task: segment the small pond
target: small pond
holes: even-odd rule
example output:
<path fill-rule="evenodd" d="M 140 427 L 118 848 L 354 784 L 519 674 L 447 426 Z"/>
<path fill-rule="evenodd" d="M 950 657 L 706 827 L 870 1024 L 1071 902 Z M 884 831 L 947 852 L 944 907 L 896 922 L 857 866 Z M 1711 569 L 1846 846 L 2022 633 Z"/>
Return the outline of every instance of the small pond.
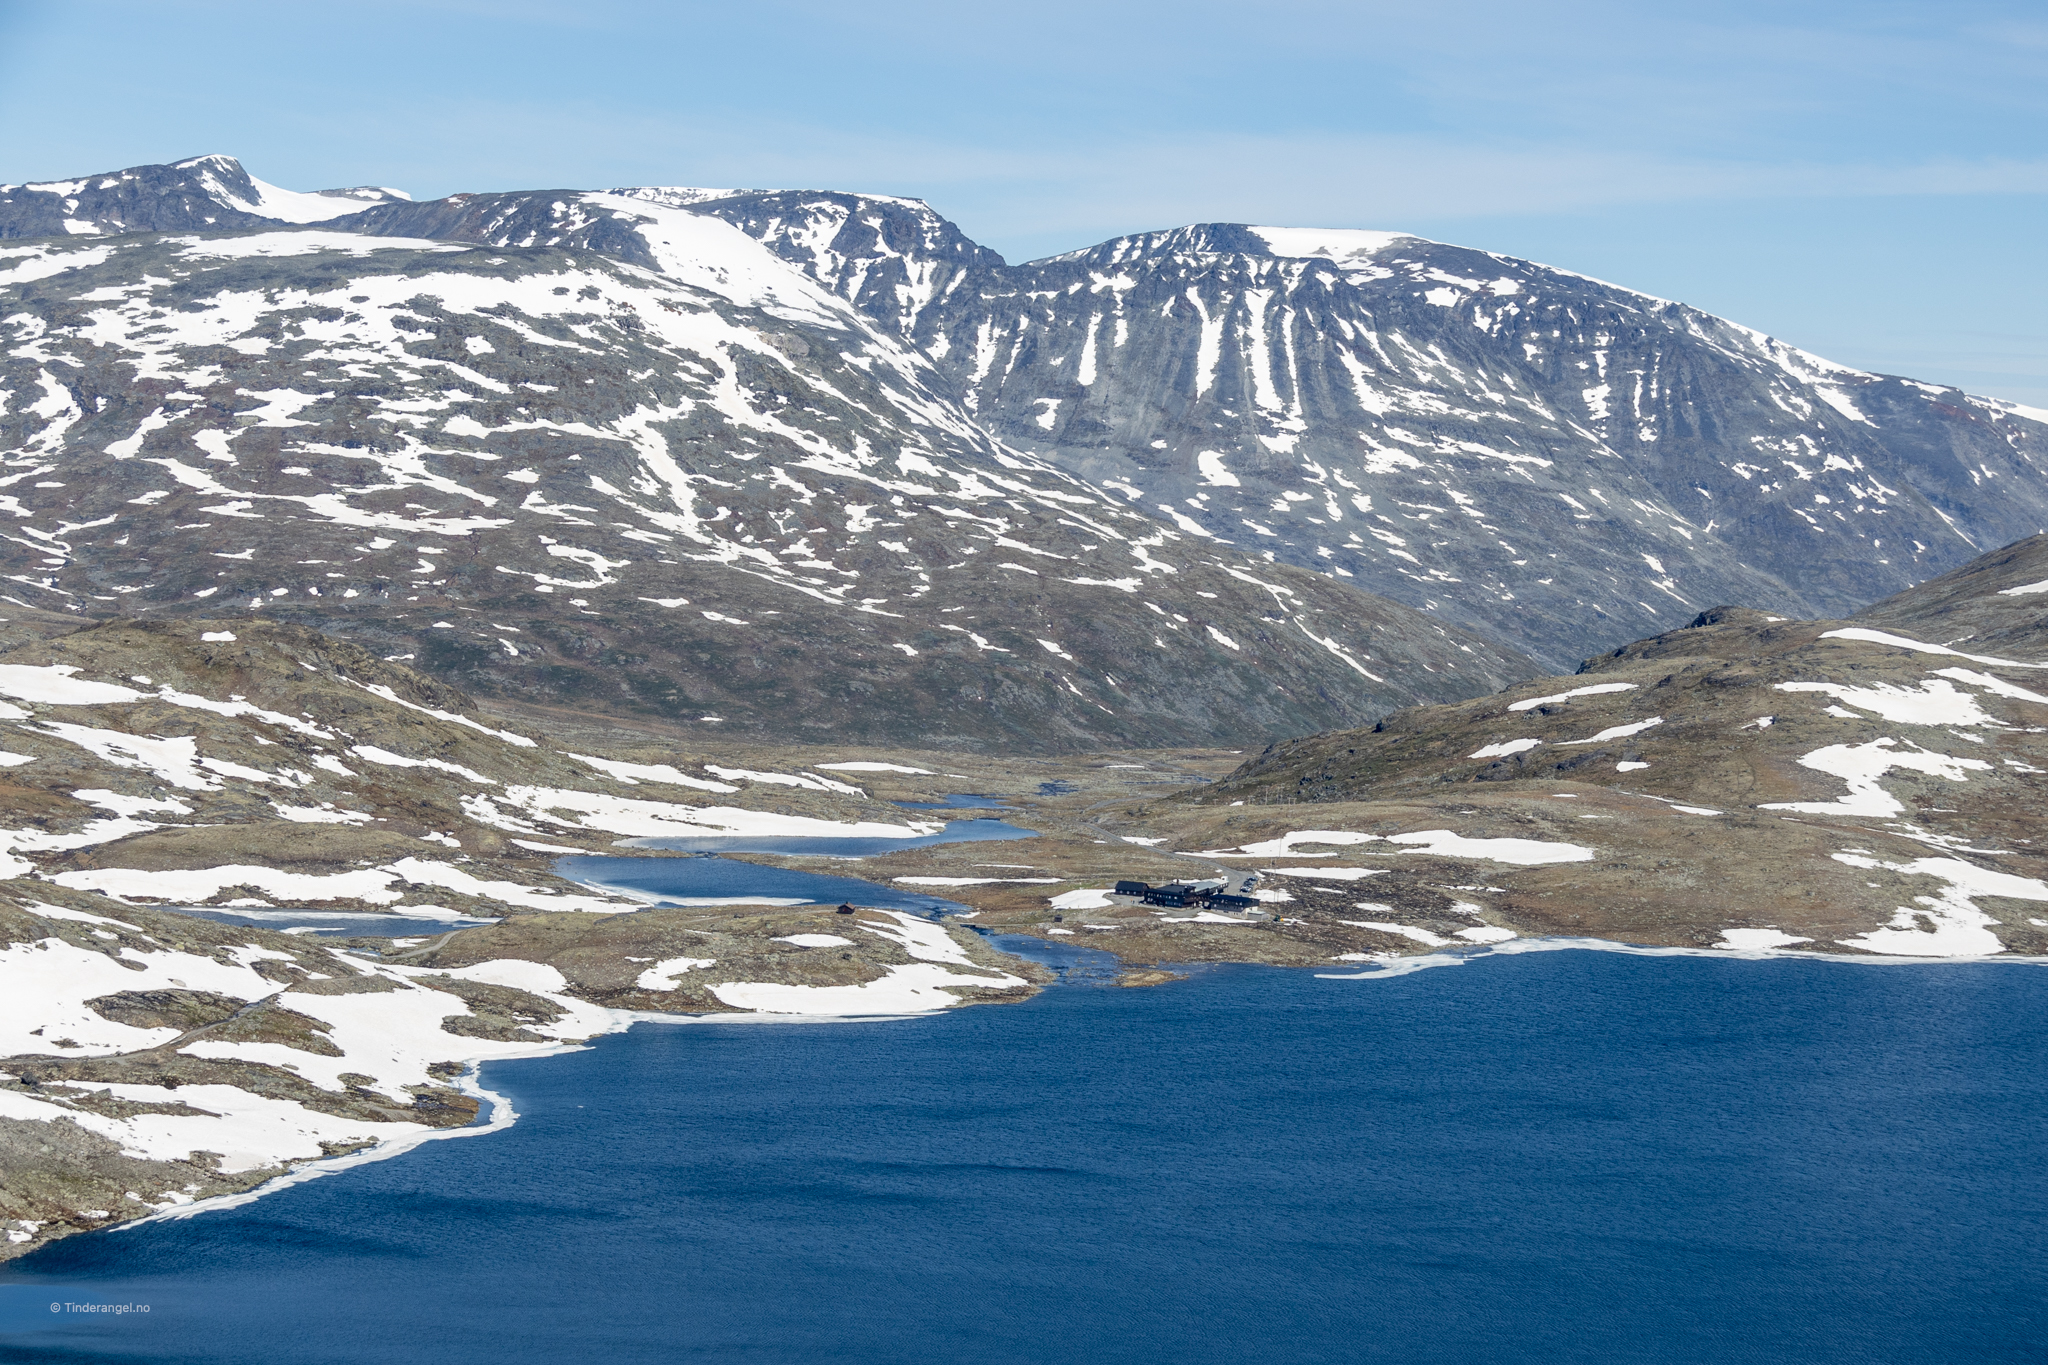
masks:
<path fill-rule="evenodd" d="M 976 928 L 985 941 L 1000 951 L 1050 968 L 1064 985 L 1106 985 L 1115 983 L 1123 964 L 1114 954 L 1069 942 L 1043 939 L 1028 935 L 990 933 Z"/>

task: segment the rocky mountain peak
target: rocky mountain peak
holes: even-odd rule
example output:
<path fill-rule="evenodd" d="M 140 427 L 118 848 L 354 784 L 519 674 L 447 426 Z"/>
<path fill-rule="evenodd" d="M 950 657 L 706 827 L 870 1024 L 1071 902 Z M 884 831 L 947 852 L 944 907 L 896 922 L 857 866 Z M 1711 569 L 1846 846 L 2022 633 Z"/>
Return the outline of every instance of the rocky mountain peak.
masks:
<path fill-rule="evenodd" d="M 920 343 L 921 324 L 934 305 L 978 273 L 1001 271 L 1006 264 L 1002 256 L 978 244 L 919 199 L 809 191 L 745 192 L 700 205 L 698 211 L 726 220 L 900 336 Z"/>
<path fill-rule="evenodd" d="M 144 165 L 67 180 L 0 187 L 0 237 L 91 236 L 163 231 L 219 231 L 255 228 L 283 222 L 302 224 L 333 221 L 377 204 L 408 200 L 404 192 L 386 187 L 361 186 L 302 193 L 286 190 L 255 178 L 233 156 L 210 154 L 167 165 Z"/>
<path fill-rule="evenodd" d="M 1426 242 L 1409 234 L 1366 230 L 1269 227 L 1234 223 L 1206 223 L 1117 237 L 1090 247 L 1029 262 L 1031 266 L 1081 262 L 1105 267 L 1154 258 L 1229 256 L 1324 259 L 1347 268 L 1359 268 L 1395 244 Z"/>
<path fill-rule="evenodd" d="M 2048 516 L 2044 414 L 1935 385 L 1860 371 L 1686 305 L 1516 258 L 1397 234 L 1205 224 L 1127 237 L 1016 267 L 974 266 L 923 296 L 901 288 L 847 290 L 844 268 L 818 277 L 931 356 L 961 402 L 991 433 L 1190 531 L 1334 575 L 1506 641 L 1560 667 L 1633 636 L 1657 634 L 1716 602 L 1747 602 L 1791 615 L 1838 616 L 2039 527 Z"/>

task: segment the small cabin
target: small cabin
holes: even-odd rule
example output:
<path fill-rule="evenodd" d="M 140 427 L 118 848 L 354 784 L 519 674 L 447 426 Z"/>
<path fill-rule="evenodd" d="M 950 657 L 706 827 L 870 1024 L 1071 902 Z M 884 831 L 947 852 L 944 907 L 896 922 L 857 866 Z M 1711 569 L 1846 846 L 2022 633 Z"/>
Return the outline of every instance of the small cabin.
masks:
<path fill-rule="evenodd" d="M 1150 889 L 1149 884 L 1143 881 L 1127 880 L 1120 880 L 1115 883 L 1114 894 L 1118 895 L 1142 897 L 1146 896 Z"/>

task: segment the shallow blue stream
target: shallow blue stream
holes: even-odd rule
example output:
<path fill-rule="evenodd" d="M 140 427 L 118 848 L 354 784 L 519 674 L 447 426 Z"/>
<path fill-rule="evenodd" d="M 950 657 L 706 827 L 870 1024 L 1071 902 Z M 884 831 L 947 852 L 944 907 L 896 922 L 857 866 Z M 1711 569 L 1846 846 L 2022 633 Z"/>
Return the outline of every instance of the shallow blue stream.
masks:
<path fill-rule="evenodd" d="M 595 887 L 608 888 L 656 898 L 660 903 L 727 902 L 750 897 L 831 905 L 849 901 L 860 905 L 928 913 L 943 910 L 965 911 L 965 906 L 929 895 L 874 882 L 711 856 L 679 857 L 634 857 L 579 855 L 560 858 L 555 867 L 559 875 Z"/>
<path fill-rule="evenodd" d="M 972 794 L 950 794 L 940 803 L 900 802 L 892 803 L 904 809 L 921 810 L 975 809 L 1000 810 L 1014 810 L 1014 806 L 1005 804 L 1002 799 Z"/>
<path fill-rule="evenodd" d="M 909 838 L 770 836 L 651 837 L 620 840 L 617 846 L 676 852 L 709 853 L 750 852 L 857 858 L 949 843 L 1018 840 L 1036 837 L 1037 833 L 999 819 L 950 820 L 939 833 Z"/>
<path fill-rule="evenodd" d="M 510 1132 L 452 1141 L 303 1185 L 239 1210 L 58 1243 L 0 1274 L 0 1358 L 217 1362 L 918 1362 L 1713 1362 L 2037 1362 L 2048 1345 L 2048 1072 L 2041 1065 L 2048 973 L 2025 965 L 1858 966 L 1563 952 L 1494 957 L 1388 979 L 1340 980 L 1273 968 L 1223 967 L 1157 990 L 1062 985 L 1026 1004 L 869 1025 L 643 1025 L 574 1056 L 495 1063 L 484 1074 L 524 1115 Z M 149 1303 L 151 1313 L 104 1321 L 48 1312 L 60 1300 Z"/>

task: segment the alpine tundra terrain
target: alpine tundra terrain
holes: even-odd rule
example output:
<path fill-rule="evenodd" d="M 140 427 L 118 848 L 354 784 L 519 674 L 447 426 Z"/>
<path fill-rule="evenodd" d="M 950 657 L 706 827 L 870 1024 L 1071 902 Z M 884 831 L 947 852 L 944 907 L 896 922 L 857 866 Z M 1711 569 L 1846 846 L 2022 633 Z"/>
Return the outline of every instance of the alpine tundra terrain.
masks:
<path fill-rule="evenodd" d="M 1150 910 L 1109 894 L 1071 896 L 1057 928 L 1019 904 L 981 922 L 1036 921 L 1037 933 L 1079 929 L 1095 945 L 1163 961 L 1267 956 L 1250 941 L 1286 940 L 1267 960 L 1360 959 L 1525 937 L 1580 938 L 1697 949 L 1770 949 L 1915 958 L 2048 954 L 2048 785 L 2048 537 L 2035 536 L 1840 622 L 1799 621 L 1750 609 L 1716 608 L 1675 630 L 1589 660 L 1577 674 L 1518 685 L 1490 699 L 1402 710 L 1375 726 L 1276 744 L 1219 781 L 1125 810 L 1154 845 L 1208 860 L 1213 876 L 1251 871 L 1272 915 Z"/>
<path fill-rule="evenodd" d="M 1331 578 L 1195 536 L 991 436 L 954 400 L 928 358 L 722 220 L 612 196 L 570 196 L 585 227 L 577 241 L 500 249 L 321 228 L 169 234 L 138 232 L 146 202 L 165 203 L 183 228 L 207 193 L 231 206 L 277 200 L 228 161 L 99 177 L 75 195 L 84 214 L 103 196 L 126 216 L 67 220 L 101 230 L 0 248 L 0 526 L 0 574 L 19 603 L 98 617 L 255 611 L 333 631 L 479 693 L 637 712 L 752 736 L 1049 749 L 1230 742 L 1362 722 L 1404 703 L 1474 696 L 1536 670 L 1518 653 Z M 291 198 L 294 213 L 359 206 L 342 195 Z"/>

